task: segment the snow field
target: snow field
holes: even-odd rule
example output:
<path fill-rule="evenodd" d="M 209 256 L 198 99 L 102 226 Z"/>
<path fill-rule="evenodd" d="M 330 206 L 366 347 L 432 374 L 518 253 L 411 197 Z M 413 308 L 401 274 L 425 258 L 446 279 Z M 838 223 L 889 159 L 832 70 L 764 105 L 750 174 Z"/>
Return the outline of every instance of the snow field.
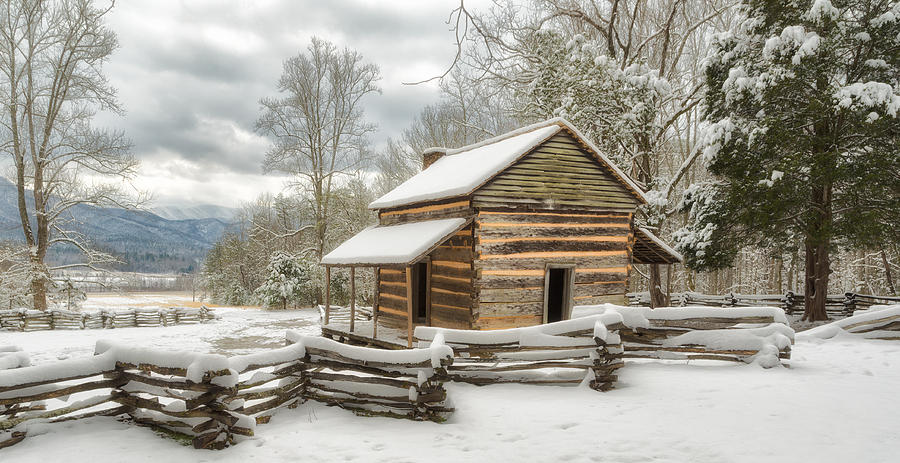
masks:
<path fill-rule="evenodd" d="M 294 410 L 281 410 L 268 424 L 258 426 L 259 435 L 221 452 L 197 451 L 153 434 L 149 430 L 102 418 L 30 429 L 30 438 L 0 453 L 1 460 L 27 463 L 64 458 L 68 461 L 194 461 L 241 462 L 316 461 L 455 462 L 464 461 L 759 462 L 841 461 L 894 462 L 900 447 L 896 426 L 900 403 L 895 399 L 900 380 L 900 343 L 855 339 L 799 341 L 795 347 L 791 367 L 766 370 L 750 365 L 695 362 L 632 361 L 621 371 L 618 389 L 601 394 L 589 389 L 503 385 L 483 387 L 455 384 L 446 385 L 457 410 L 447 423 L 439 424 L 382 418 L 356 417 L 350 412 L 309 402 Z"/>
<path fill-rule="evenodd" d="M 39 462 L 59 458 L 70 462 L 213 461 L 221 462 L 338 461 L 466 461 L 771 462 L 893 462 L 900 453 L 900 435 L 895 431 L 900 404 L 895 395 L 900 386 L 900 342 L 869 340 L 853 335 L 823 338 L 798 334 L 789 368 L 762 369 L 757 366 L 705 361 L 630 360 L 620 371 L 616 389 L 602 394 L 586 388 L 543 387 L 508 384 L 482 387 L 453 383 L 445 385 L 456 411 L 445 424 L 356 416 L 349 412 L 310 401 L 293 410 L 280 410 L 268 424 L 260 425 L 256 436 L 220 452 L 198 451 L 138 427 L 103 417 L 51 425 L 30 425 L 28 439 L 0 452 L 0 462 Z M 316 311 L 275 311 L 216 309 L 223 319 L 211 324 L 156 328 L 17 333 L 0 332 L 0 345 L 19 345 L 37 365 L 59 358 L 91 357 L 96 338 L 153 347 L 230 355 L 263 352 L 283 344 L 287 325 L 301 325 L 297 330 L 305 334 L 318 334 Z M 221 339 L 241 340 L 225 348 Z M 448 342 L 456 333 L 445 332 L 439 334 Z M 240 359 L 250 364 L 255 354 Z"/>

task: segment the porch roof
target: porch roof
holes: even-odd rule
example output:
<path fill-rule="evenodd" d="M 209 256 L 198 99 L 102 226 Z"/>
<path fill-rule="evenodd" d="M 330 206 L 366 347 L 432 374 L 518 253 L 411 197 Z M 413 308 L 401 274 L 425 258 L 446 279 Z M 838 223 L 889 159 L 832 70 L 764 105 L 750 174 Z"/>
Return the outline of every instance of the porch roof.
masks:
<path fill-rule="evenodd" d="M 384 226 L 372 226 L 362 231 L 342 244 L 322 258 L 321 264 L 328 266 L 343 266 L 348 267 L 361 266 L 404 265 L 415 262 L 431 252 L 444 241 L 467 225 L 472 219 L 460 218 L 451 218 Z"/>
<path fill-rule="evenodd" d="M 645 228 L 641 227 L 635 229 L 635 241 L 633 249 L 633 262 L 639 264 L 667 264 L 683 262 L 683 257 L 651 232 Z"/>

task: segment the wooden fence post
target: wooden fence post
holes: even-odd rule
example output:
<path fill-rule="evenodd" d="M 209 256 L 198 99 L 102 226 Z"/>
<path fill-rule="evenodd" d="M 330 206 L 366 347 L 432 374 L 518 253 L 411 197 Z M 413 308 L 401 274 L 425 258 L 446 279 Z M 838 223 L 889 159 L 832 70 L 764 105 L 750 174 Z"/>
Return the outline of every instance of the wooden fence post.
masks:
<path fill-rule="evenodd" d="M 329 324 L 330 310 L 330 270 L 330 266 L 326 266 L 325 271 L 325 315 L 324 324 L 327 325 Z"/>
<path fill-rule="evenodd" d="M 856 308 L 856 294 L 852 292 L 845 293 L 845 298 L 843 302 L 844 307 L 843 311 L 844 315 L 848 316 L 852 316 Z"/>
<path fill-rule="evenodd" d="M 355 281 L 355 267 L 350 267 L 350 325 L 349 330 L 351 333 L 354 331 L 355 323 L 355 300 L 356 296 Z"/>

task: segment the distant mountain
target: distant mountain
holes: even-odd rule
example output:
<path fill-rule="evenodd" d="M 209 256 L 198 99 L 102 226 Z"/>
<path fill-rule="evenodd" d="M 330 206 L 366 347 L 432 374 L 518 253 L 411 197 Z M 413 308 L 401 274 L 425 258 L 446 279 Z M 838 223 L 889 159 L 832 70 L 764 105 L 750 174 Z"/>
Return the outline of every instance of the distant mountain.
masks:
<path fill-rule="evenodd" d="M 230 226 L 230 220 L 214 217 L 182 219 L 178 220 L 165 218 L 151 212 L 126 210 L 115 208 L 102 208 L 83 205 L 70 209 L 71 227 L 89 237 L 95 246 L 117 255 L 127 263 L 118 268 L 124 271 L 151 272 L 189 272 L 197 269 L 208 251 Z M 16 204 L 15 186 L 0 177 L 0 240 L 24 241 Z M 78 261 L 78 253 L 74 248 L 58 247 L 48 256 L 54 263 L 69 263 Z M 227 208 L 216 209 L 216 205 L 207 210 L 222 216 Z M 193 212 L 202 216 L 203 205 Z M 184 215 L 192 208 L 184 208 Z"/>
<path fill-rule="evenodd" d="M 151 208 L 151 212 L 165 219 L 172 220 L 205 219 L 213 218 L 229 222 L 233 220 L 237 211 L 236 209 L 222 206 L 212 205 L 178 206 L 171 205 L 166 206 L 159 206 Z"/>

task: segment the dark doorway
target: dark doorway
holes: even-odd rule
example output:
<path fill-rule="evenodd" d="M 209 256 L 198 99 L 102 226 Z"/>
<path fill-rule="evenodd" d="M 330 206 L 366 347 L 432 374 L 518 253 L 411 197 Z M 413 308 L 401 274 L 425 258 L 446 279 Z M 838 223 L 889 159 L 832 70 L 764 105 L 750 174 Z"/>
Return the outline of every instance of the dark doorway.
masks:
<path fill-rule="evenodd" d="M 427 262 L 421 262 L 413 265 L 412 272 L 413 304 L 414 321 L 417 323 L 427 323 L 428 319 L 428 305 L 430 301 L 428 296 L 429 282 L 428 268 L 429 266 Z"/>
<path fill-rule="evenodd" d="M 557 322 L 568 318 L 568 314 L 571 282 L 571 268 L 551 268 L 547 269 L 545 285 L 545 302 L 546 314 L 545 319 L 547 323 Z"/>

